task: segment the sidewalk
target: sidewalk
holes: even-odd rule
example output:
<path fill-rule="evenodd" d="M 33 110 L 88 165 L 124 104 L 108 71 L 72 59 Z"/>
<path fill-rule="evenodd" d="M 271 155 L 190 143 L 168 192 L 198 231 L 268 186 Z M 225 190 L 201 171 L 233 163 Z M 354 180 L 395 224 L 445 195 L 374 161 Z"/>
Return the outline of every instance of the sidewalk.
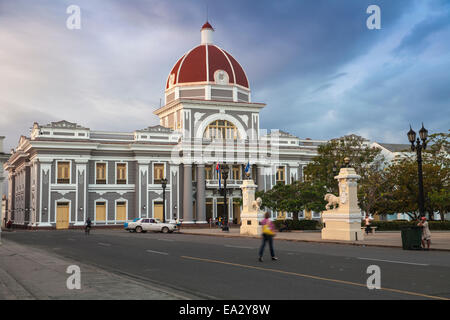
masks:
<path fill-rule="evenodd" d="M 365 235 L 364 240 L 362 241 L 321 240 L 321 231 L 292 231 L 290 232 L 277 232 L 276 237 L 277 240 L 282 240 L 302 242 L 331 243 L 365 246 L 391 247 L 396 248 L 402 248 L 401 231 L 383 232 L 377 232 L 374 234 Z M 235 237 L 241 237 L 260 238 L 256 236 L 247 236 L 239 234 L 239 227 L 230 228 L 230 232 L 224 232 L 219 228 L 185 229 L 181 228 L 180 233 L 187 234 L 212 236 Z M 450 231 L 434 231 L 432 234 L 431 250 L 450 251 Z"/>
<path fill-rule="evenodd" d="M 40 299 L 77 300 L 109 300 L 122 299 L 127 300 L 131 299 L 166 300 L 182 300 L 195 298 L 183 293 L 174 293 L 164 289 L 123 276 L 116 275 L 98 268 L 63 259 L 39 249 L 24 246 L 2 239 L 2 245 L 0 245 L 0 300 L 29 300 Z M 71 274 L 66 273 L 68 265 L 79 265 L 81 272 L 81 289 L 67 290 L 66 281 Z"/>

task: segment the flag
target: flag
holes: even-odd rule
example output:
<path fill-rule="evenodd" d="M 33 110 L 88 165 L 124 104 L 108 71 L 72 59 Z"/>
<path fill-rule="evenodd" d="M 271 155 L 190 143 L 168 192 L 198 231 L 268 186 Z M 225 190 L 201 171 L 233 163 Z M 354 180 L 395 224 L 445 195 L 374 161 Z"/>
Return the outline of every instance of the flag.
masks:
<path fill-rule="evenodd" d="M 247 166 L 246 164 L 245 170 L 244 170 L 246 174 L 249 172 L 250 168 L 250 165 L 248 160 Z"/>
<path fill-rule="evenodd" d="M 217 175 L 218 173 L 219 183 L 219 190 L 221 187 L 221 176 L 219 167 L 219 163 L 217 163 L 216 167 Z"/>

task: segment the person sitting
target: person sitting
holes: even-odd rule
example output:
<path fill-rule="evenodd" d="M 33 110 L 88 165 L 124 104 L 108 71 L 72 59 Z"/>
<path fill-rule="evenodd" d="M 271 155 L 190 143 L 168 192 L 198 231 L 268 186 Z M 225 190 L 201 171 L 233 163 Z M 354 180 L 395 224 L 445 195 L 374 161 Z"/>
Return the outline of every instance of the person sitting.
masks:
<path fill-rule="evenodd" d="M 283 225 L 280 227 L 279 232 L 288 231 L 289 231 L 289 228 L 287 220 L 284 220 Z"/>

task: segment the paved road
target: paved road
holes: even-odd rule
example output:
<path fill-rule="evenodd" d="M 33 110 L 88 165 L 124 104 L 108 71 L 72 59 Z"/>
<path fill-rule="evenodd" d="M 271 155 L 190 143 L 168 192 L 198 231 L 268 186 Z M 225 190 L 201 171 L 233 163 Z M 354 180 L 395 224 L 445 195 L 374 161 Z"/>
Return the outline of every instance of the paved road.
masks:
<path fill-rule="evenodd" d="M 285 241 L 274 241 L 279 261 L 270 261 L 267 248 L 265 262 L 257 262 L 257 250 L 260 243 L 259 239 L 249 239 L 155 233 L 138 234 L 115 230 L 93 230 L 90 236 L 85 236 L 82 231 L 74 230 L 60 231 L 19 231 L 1 233 L 5 239 L 47 250 L 83 263 L 94 265 L 119 274 L 123 274 L 152 283 L 159 284 L 207 299 L 279 299 L 283 300 L 298 299 L 421 299 L 450 298 L 450 252 L 404 251 L 400 249 L 348 246 L 332 244 L 297 243 Z M 366 287 L 367 267 L 375 264 L 381 268 L 381 290 L 370 290 Z"/>

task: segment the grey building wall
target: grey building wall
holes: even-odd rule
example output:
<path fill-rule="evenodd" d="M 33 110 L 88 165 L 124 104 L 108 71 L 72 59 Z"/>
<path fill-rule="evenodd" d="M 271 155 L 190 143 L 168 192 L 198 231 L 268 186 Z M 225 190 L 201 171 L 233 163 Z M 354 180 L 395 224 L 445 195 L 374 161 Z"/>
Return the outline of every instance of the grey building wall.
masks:
<path fill-rule="evenodd" d="M 66 199 L 70 204 L 70 221 L 74 222 L 75 220 L 76 222 L 76 205 L 75 207 L 76 192 L 72 191 L 65 194 L 62 194 L 58 192 L 54 191 L 52 193 L 51 191 L 50 216 L 50 222 L 52 223 L 56 223 L 56 209 L 57 205 L 56 205 L 55 201 L 62 200 L 61 202 L 65 202 Z"/>
<path fill-rule="evenodd" d="M 50 170 L 46 171 L 45 170 L 41 170 L 42 178 L 41 176 L 42 182 L 41 181 L 42 186 L 42 190 L 41 188 L 42 196 L 42 210 L 41 221 L 39 222 L 45 222 L 49 221 L 49 216 L 50 208 L 48 208 L 48 204 L 50 195 Z"/>
<path fill-rule="evenodd" d="M 93 222 L 96 220 L 95 213 L 96 202 L 100 200 L 102 201 L 106 201 L 107 209 L 107 219 L 109 224 L 113 223 L 115 219 L 116 211 L 116 201 L 125 199 L 127 203 L 127 207 L 128 221 L 138 217 L 136 210 L 135 201 L 135 196 L 134 192 L 127 192 L 122 195 L 117 192 L 108 192 L 101 194 L 94 192 L 89 192 L 89 196 L 87 216 L 89 216 Z M 100 224 L 104 224 L 103 222 Z"/>
<path fill-rule="evenodd" d="M 148 171 L 146 172 L 140 172 L 141 178 L 141 183 L 139 187 L 140 189 L 139 193 L 141 201 L 141 206 L 140 208 L 141 216 L 146 216 L 148 211 L 148 214 L 150 217 L 151 205 L 149 204 L 147 191 L 148 187 L 148 184 L 147 179 Z M 144 210 L 144 206 L 145 204 L 145 208 Z"/>
<path fill-rule="evenodd" d="M 86 191 L 87 187 L 85 183 L 85 179 L 87 178 L 88 170 L 78 170 L 76 171 L 78 184 L 77 185 L 77 206 L 76 211 L 77 221 L 85 221 L 85 219 L 84 214 L 86 209 L 85 206 L 85 201 Z M 80 208 L 84 208 L 81 211 Z M 78 168 L 78 163 L 77 165 L 77 170 Z"/>

